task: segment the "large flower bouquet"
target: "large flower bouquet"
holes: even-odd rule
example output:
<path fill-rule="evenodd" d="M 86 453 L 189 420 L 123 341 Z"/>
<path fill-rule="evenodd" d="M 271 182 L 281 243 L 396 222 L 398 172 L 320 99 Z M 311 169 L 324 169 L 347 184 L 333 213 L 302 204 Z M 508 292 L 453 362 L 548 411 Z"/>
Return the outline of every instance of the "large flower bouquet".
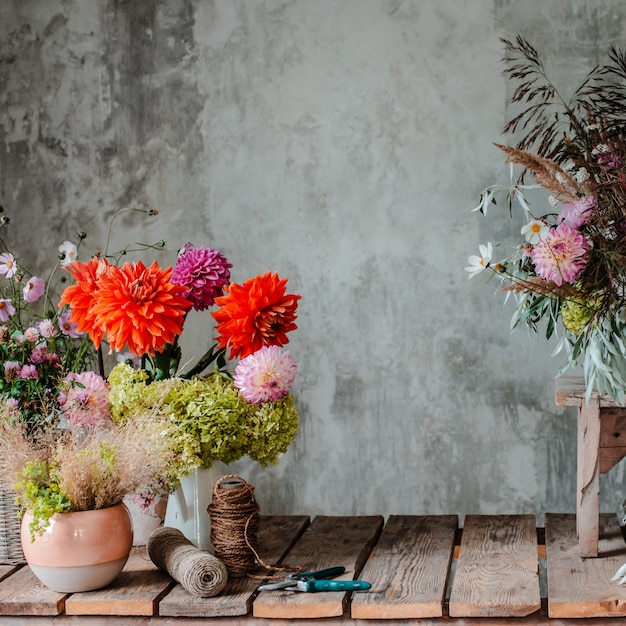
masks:
<path fill-rule="evenodd" d="M 544 321 L 547 338 L 555 334 L 559 338 L 555 353 L 566 351 L 567 359 L 559 374 L 574 365 L 582 364 L 589 397 L 593 390 L 610 395 L 620 406 L 625 404 L 626 370 L 626 54 L 615 47 L 609 53 L 610 63 L 595 66 L 569 100 L 562 97 L 547 76 L 538 52 L 522 37 L 513 42 L 505 40 L 504 75 L 518 83 L 511 100 L 519 107 L 526 107 L 505 126 L 504 132 L 522 134 L 515 146 L 496 145 L 506 154 L 508 164 L 521 166 L 522 172 L 509 186 L 493 185 L 483 192 L 477 210 L 485 214 L 499 192 L 504 192 L 509 212 L 516 201 L 523 213 L 522 241 L 514 245 L 499 244 L 500 249 L 513 249 L 509 255 L 494 260 L 493 244 L 480 245 L 480 254 L 471 256 L 466 269 L 471 277 L 488 268 L 502 281 L 502 289 L 515 296 L 517 306 L 512 318 L 512 328 L 524 322 L 535 332 Z M 529 189 L 543 188 L 549 195 L 535 210 L 531 204 Z M 527 183 L 524 176 L 529 174 L 535 179 Z"/>
<path fill-rule="evenodd" d="M 68 268 L 76 283 L 65 289 L 60 304 L 70 306 L 72 320 L 80 331 L 87 332 L 98 349 L 105 339 L 112 350 L 123 351 L 140 360 L 137 367 L 126 360 L 115 367 L 108 378 L 113 419 L 122 425 L 129 413 L 144 412 L 161 421 L 163 439 L 175 454 L 164 482 L 171 489 L 182 478 L 198 467 L 207 468 L 216 460 L 228 463 L 247 455 L 264 466 L 277 461 L 297 434 L 299 414 L 293 397 L 288 393 L 298 370 L 289 352 L 280 350 L 289 340 L 287 335 L 294 329 L 299 295 L 286 293 L 287 280 L 270 271 L 239 284 L 230 282 L 230 263 L 218 250 L 186 243 L 180 251 L 174 268 L 163 269 L 154 261 L 149 267 L 140 262 L 117 266 L 95 256 L 88 263 L 72 262 Z M 180 370 L 181 353 L 178 343 L 188 312 L 192 309 L 203 311 L 213 306 L 217 309 L 211 313 L 216 324 L 217 340 L 189 371 Z M 212 363 L 214 368 L 208 375 L 200 376 Z M 229 364 L 235 359 L 240 359 L 233 372 Z"/>
<path fill-rule="evenodd" d="M 73 280 L 63 291 L 58 302 L 35 326 L 4 333 L 7 338 L 4 382 L 4 401 L 0 417 L 0 478 L 15 487 L 21 506 L 33 512 L 33 531 L 42 529 L 54 513 L 112 506 L 129 492 L 169 489 L 196 467 L 208 467 L 216 458 L 228 462 L 247 454 L 263 465 L 277 461 L 298 432 L 298 411 L 289 392 L 297 371 L 291 354 L 281 350 L 295 326 L 298 295 L 285 293 L 287 281 L 270 272 L 239 284 L 229 282 L 231 264 L 215 249 L 184 244 L 173 267 L 162 268 L 158 262 L 119 262 L 129 250 L 116 255 L 98 254 L 86 262 L 77 260 L 77 248 L 67 248 L 61 263 Z M 178 343 L 190 310 L 203 311 L 213 306 L 218 339 L 188 372 L 180 369 L 181 353 Z M 0 315 L 17 325 L 18 307 L 9 297 L 0 300 Z M 36 302 L 32 290 L 45 291 L 39 282 L 23 279 L 25 302 Z M 8 254 L 0 256 L 8 279 L 16 276 L 16 258 Z M 118 354 L 118 363 L 105 378 L 104 354 L 107 344 L 109 354 Z M 240 359 L 233 373 L 229 368 L 225 352 L 230 348 L 230 359 Z M 19 351 L 19 366 L 11 365 Z M 211 374 L 200 376 L 213 363 Z M 96 355 L 98 373 L 92 367 Z M 63 328 L 52 329 L 57 320 Z M 29 373 L 37 365 L 37 376 Z"/>

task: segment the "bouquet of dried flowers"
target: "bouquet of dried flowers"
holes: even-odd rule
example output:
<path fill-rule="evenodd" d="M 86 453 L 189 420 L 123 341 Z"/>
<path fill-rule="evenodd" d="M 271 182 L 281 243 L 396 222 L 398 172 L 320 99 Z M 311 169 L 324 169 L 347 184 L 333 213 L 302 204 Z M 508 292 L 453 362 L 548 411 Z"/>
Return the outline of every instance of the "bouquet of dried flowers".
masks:
<path fill-rule="evenodd" d="M 505 133 L 522 133 L 515 147 L 496 144 L 505 154 L 513 175 L 514 164 L 522 168 L 521 175 L 508 186 L 494 185 L 485 189 L 475 210 L 485 214 L 499 193 L 505 193 L 507 207 L 511 213 L 516 201 L 526 217 L 521 232 L 523 241 L 513 245 L 511 254 L 495 261 L 492 243 L 481 245 L 479 255 L 470 256 L 466 269 L 471 277 L 488 268 L 500 279 L 504 291 L 515 296 L 517 306 L 511 321 L 512 328 L 523 322 L 536 332 L 541 321 L 545 322 L 546 337 L 560 336 L 555 353 L 565 351 L 568 359 L 558 373 L 582 363 L 588 397 L 594 389 L 609 395 L 620 405 L 625 405 L 626 377 L 626 52 L 614 47 L 609 52 L 610 63 L 597 65 L 568 100 L 563 97 L 548 78 L 543 64 L 535 48 L 520 36 L 514 41 L 505 40 L 504 75 L 518 83 L 511 101 L 524 108 L 504 128 Z M 528 189 L 545 189 L 550 195 L 538 210 L 532 208 Z M 527 184 L 525 177 L 530 174 L 534 180 Z"/>

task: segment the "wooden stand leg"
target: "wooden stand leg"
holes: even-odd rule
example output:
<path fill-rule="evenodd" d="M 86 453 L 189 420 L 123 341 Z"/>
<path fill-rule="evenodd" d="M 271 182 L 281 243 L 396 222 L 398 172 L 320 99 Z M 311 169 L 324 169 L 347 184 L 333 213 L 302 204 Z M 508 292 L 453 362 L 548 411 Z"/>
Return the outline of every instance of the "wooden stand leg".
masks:
<path fill-rule="evenodd" d="M 600 456 L 599 452 L 601 427 L 599 398 L 591 398 L 587 405 L 584 400 L 579 410 L 578 421 L 577 470 L 577 530 L 579 541 L 580 557 L 598 557 L 600 491 Z"/>

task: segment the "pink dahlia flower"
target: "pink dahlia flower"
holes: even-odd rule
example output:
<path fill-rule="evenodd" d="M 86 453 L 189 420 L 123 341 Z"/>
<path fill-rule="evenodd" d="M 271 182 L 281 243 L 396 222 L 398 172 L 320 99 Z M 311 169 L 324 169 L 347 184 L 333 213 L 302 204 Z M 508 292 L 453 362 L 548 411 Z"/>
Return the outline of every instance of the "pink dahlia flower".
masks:
<path fill-rule="evenodd" d="M 247 402 L 255 404 L 277 400 L 289 392 L 297 373 L 297 367 L 292 357 L 288 351 L 283 352 L 280 347 L 275 345 L 263 347 L 240 361 L 235 370 L 234 383 L 240 394 Z"/>
<path fill-rule="evenodd" d="M 185 244 L 172 271 L 170 282 L 175 284 L 182 285 L 188 289 L 180 295 L 193 302 L 193 308 L 200 311 L 208 308 L 214 304 L 216 297 L 223 295 L 224 287 L 230 283 L 230 270 L 232 266 L 222 254 L 216 250 L 204 247 L 192 248 L 190 244 Z"/>
<path fill-rule="evenodd" d="M 592 196 L 585 196 L 563 205 L 559 213 L 559 217 L 562 223 L 567 225 L 574 229 L 579 229 L 591 219 L 596 203 L 596 199 Z"/>
<path fill-rule="evenodd" d="M 547 237 L 534 247 L 531 253 L 531 259 L 535 266 L 535 270 L 541 278 L 552 281 L 559 286 L 564 282 L 571 283 L 580 275 L 588 261 L 587 254 L 591 247 L 585 237 L 579 232 L 565 223 L 561 223 L 558 227 L 551 229 Z"/>
<path fill-rule="evenodd" d="M 79 373 L 70 373 L 65 379 L 65 387 L 60 391 L 58 399 L 62 410 L 71 424 L 82 427 L 97 427 L 111 420 L 108 400 L 109 390 L 108 385 L 102 377 L 91 371 Z"/>

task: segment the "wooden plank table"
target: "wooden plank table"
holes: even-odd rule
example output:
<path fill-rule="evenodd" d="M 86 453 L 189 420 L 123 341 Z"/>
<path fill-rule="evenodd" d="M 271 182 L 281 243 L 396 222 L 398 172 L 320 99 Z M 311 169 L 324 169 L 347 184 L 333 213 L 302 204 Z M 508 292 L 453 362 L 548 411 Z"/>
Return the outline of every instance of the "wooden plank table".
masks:
<path fill-rule="evenodd" d="M 626 613 L 626 587 L 609 580 L 626 558 L 626 546 L 614 514 L 600 515 L 600 557 L 592 559 L 579 556 L 575 514 L 547 514 L 545 531 L 536 528 L 533 515 L 468 515 L 459 529 L 456 516 L 425 516 L 405 515 L 352 517 L 262 516 L 259 531 L 259 550 L 264 562 L 299 565 L 308 570 L 343 564 L 348 570 L 343 578 L 363 578 L 372 584 L 371 591 L 350 593 L 336 592 L 304 593 L 256 590 L 266 571 L 261 569 L 257 578 L 230 579 L 225 590 L 216 598 L 195 598 L 148 561 L 144 548 L 135 548 L 126 568 L 110 586 L 98 591 L 64 595 L 47 590 L 25 566 L 0 569 L 0 621 L 8 626 L 102 626 L 122 623 L 137 626 L 192 626 L 209 623 L 226 626 L 272 626 L 306 624 L 335 626 L 389 624 L 447 626 L 549 624 L 556 626 L 569 623 L 582 626 L 623 624 Z M 540 585 L 541 572 L 547 572 L 547 585 Z"/>
<path fill-rule="evenodd" d="M 536 525 L 534 516 L 530 515 L 514 516 L 470 516 L 466 518 L 454 582 L 449 605 L 449 615 L 455 617 L 487 617 L 526 616 L 538 611 L 541 605 L 539 586 Z"/>
<path fill-rule="evenodd" d="M 576 512 L 577 531 L 580 555 L 584 557 L 597 557 L 599 543 L 600 485 L 600 475 L 610 471 L 626 454 L 626 410 L 616 406 L 612 399 L 593 392 L 588 401 L 585 400 L 586 390 L 583 378 L 564 377 L 556 379 L 556 405 L 578 408 L 577 451 L 577 489 Z"/>

